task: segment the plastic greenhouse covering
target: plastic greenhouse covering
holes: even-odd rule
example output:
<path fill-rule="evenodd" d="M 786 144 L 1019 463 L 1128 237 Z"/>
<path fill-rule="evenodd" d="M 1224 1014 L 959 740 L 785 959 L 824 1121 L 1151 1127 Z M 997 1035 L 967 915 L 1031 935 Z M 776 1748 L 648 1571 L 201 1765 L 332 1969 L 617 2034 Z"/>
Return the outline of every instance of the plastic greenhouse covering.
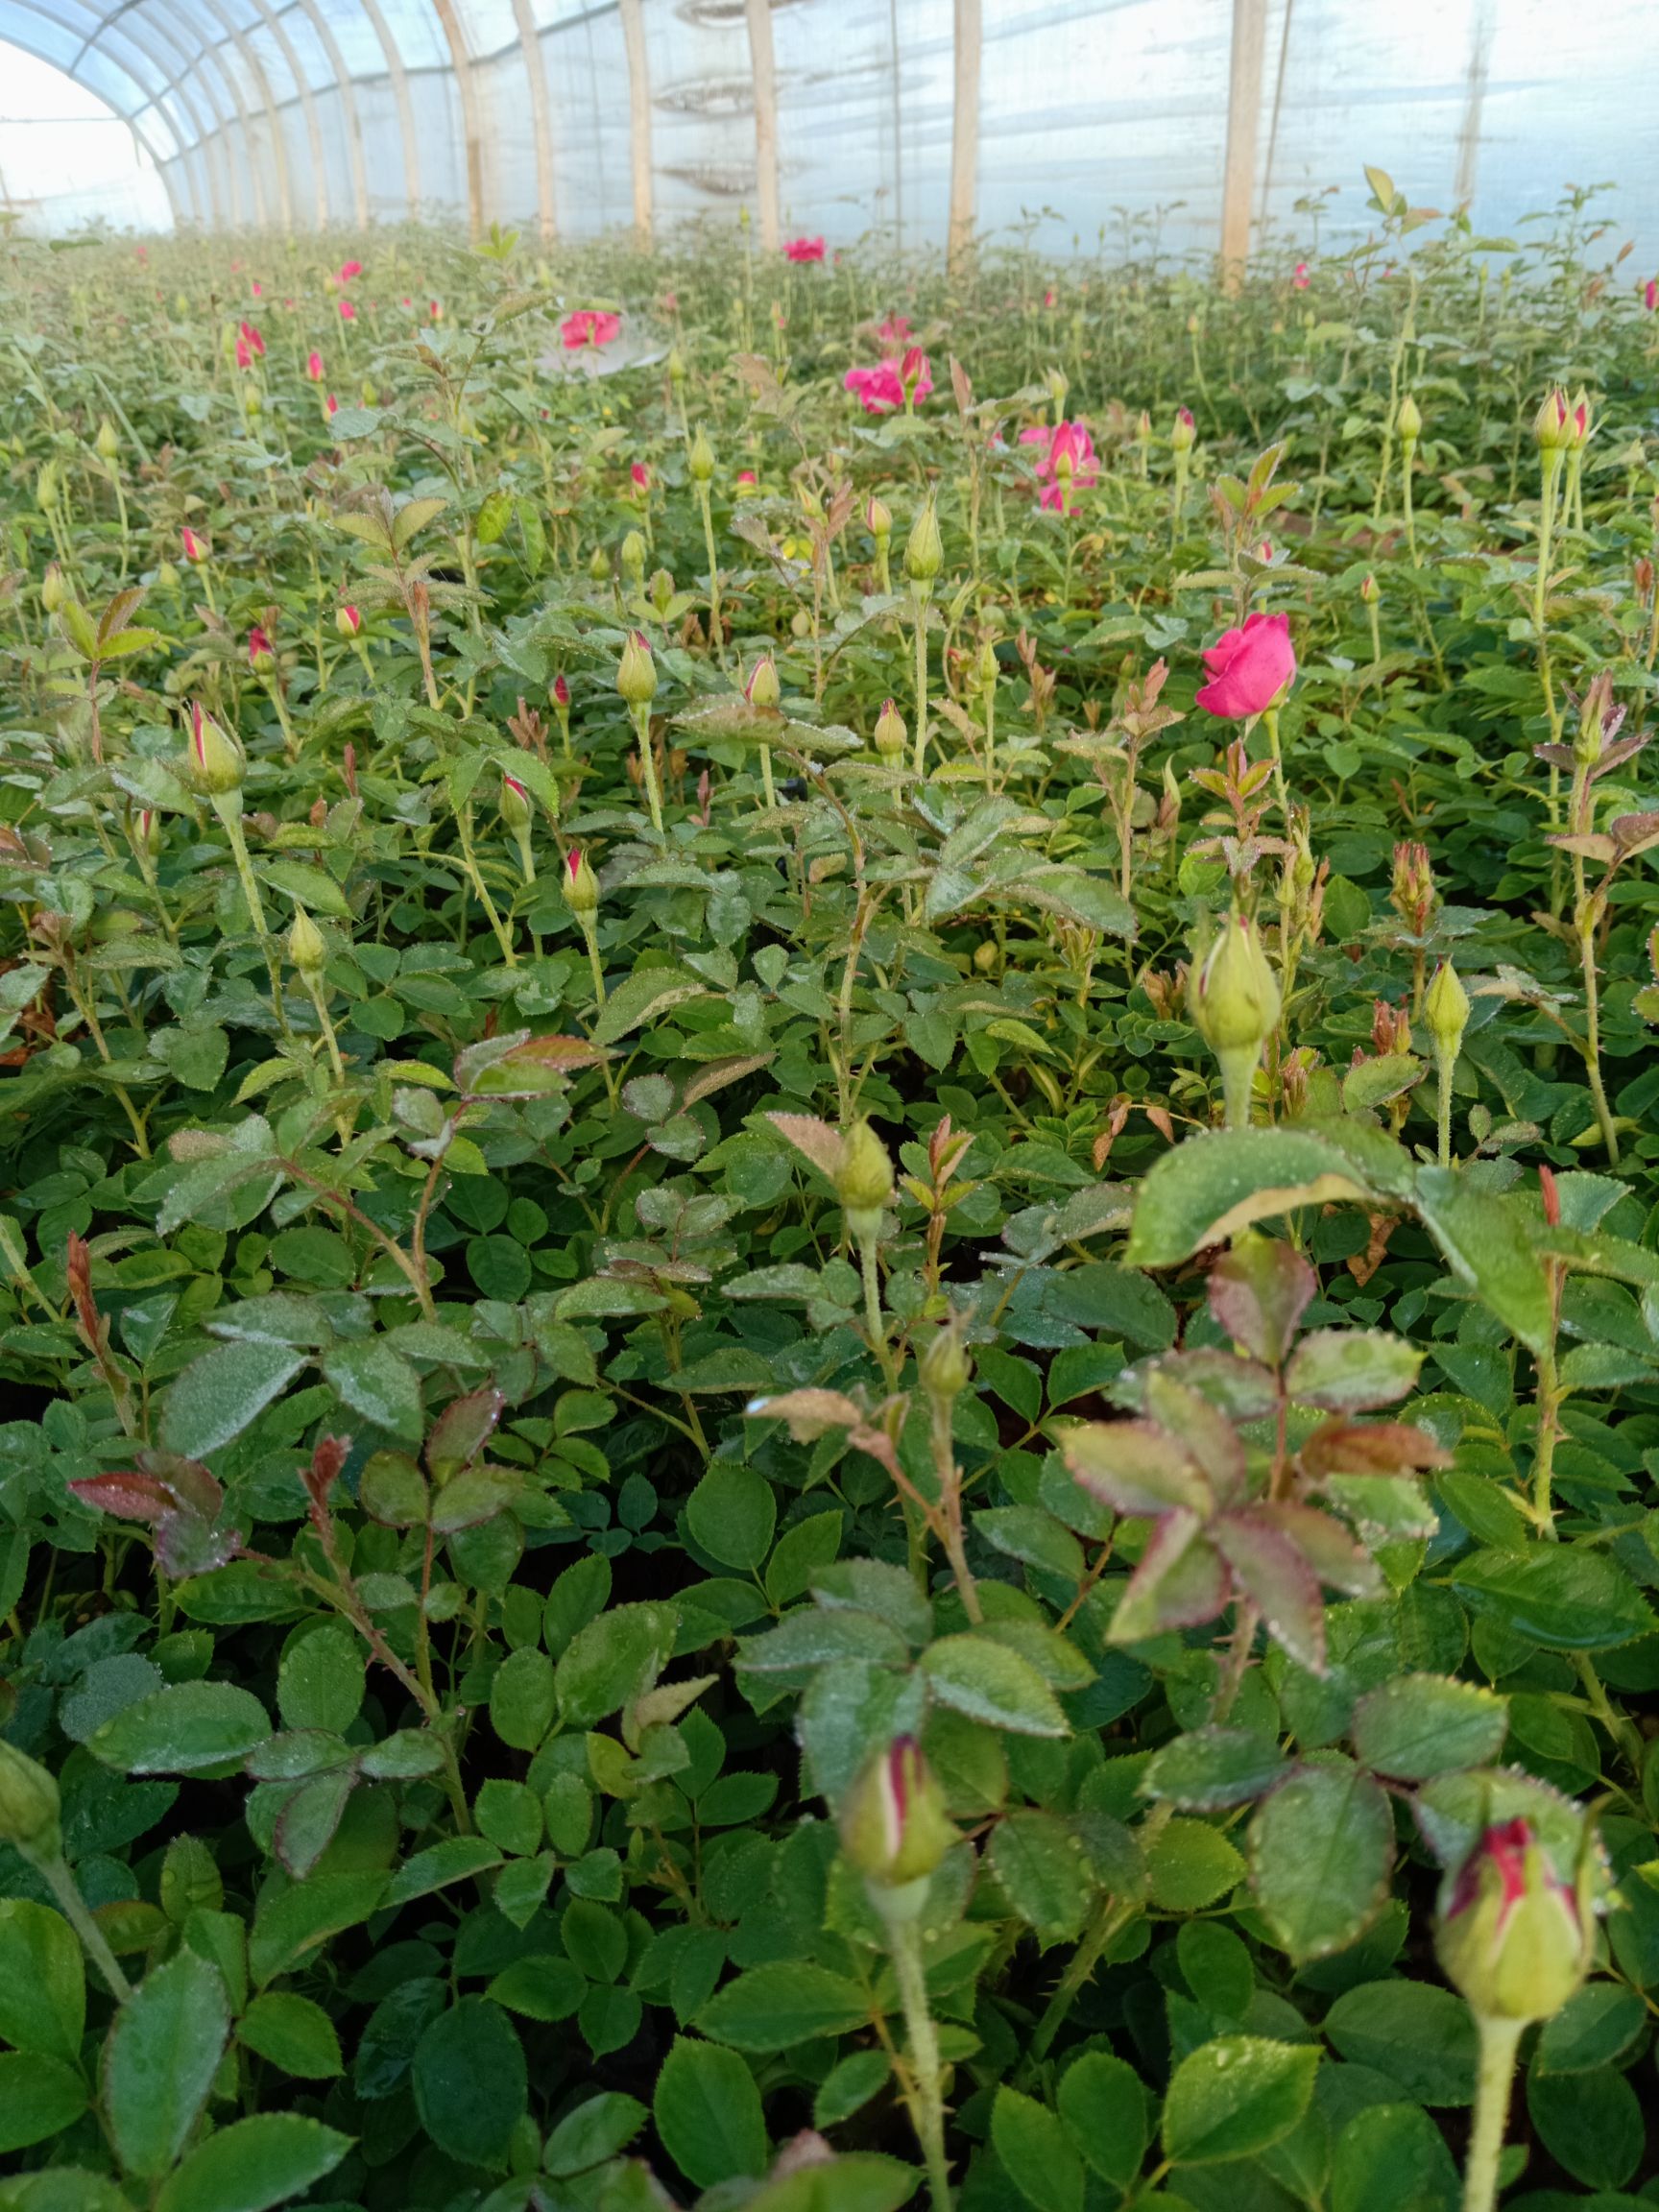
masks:
<path fill-rule="evenodd" d="M 1478 229 L 1503 233 L 1555 199 L 1564 183 L 1620 182 L 1603 211 L 1649 255 L 1659 249 L 1659 155 L 1648 120 L 1659 93 L 1659 22 L 1648 0 L 1590 0 L 1564 19 L 1539 0 L 0 0 L 0 38 L 61 71 L 130 127 L 160 222 L 300 231 L 421 217 L 575 237 L 631 224 L 660 230 L 754 206 L 763 234 L 826 233 L 838 244 L 878 227 L 904 246 L 943 242 L 954 224 L 1064 250 L 1241 252 L 1276 233 L 1310 234 L 1305 202 L 1317 196 L 1326 237 L 1361 221 L 1360 162 L 1382 162 L 1415 203 L 1468 209 Z M 144 202 L 113 206 L 45 180 L 35 211 L 45 224 L 99 212 L 142 221 Z M 69 116 L 44 132 L 68 157 Z"/>

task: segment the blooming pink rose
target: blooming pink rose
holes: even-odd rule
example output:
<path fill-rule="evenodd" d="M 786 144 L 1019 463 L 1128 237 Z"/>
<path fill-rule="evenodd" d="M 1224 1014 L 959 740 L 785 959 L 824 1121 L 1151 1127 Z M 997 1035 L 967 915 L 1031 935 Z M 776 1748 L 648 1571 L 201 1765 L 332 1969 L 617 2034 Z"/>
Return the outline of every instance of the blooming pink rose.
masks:
<path fill-rule="evenodd" d="M 872 415 L 881 415 L 902 407 L 903 392 L 896 365 L 889 361 L 884 361 L 873 368 L 856 368 L 849 371 L 844 377 L 844 389 L 856 394 L 865 412 Z"/>
<path fill-rule="evenodd" d="M 1099 481 L 1098 458 L 1089 432 L 1082 423 L 1064 421 L 1051 429 L 1041 425 L 1029 426 L 1019 434 L 1022 445 L 1044 445 L 1046 449 L 1034 471 L 1043 489 L 1040 503 L 1046 510 L 1067 512 L 1061 463 L 1070 467 L 1071 492 L 1092 488 Z"/>
<path fill-rule="evenodd" d="M 1281 699 L 1294 678 L 1297 665 L 1286 614 L 1266 614 L 1259 612 L 1251 614 L 1241 628 L 1227 632 L 1203 655 L 1208 683 L 1197 692 L 1197 705 L 1212 714 L 1228 719 L 1246 719 L 1259 714 Z"/>
<path fill-rule="evenodd" d="M 610 344 L 618 336 L 621 326 L 620 315 L 593 310 L 579 310 L 568 316 L 561 325 L 562 342 L 566 350 L 575 350 L 589 346 L 596 348 Z"/>
<path fill-rule="evenodd" d="M 785 257 L 793 263 L 802 264 L 824 261 L 826 252 L 826 239 L 822 236 L 810 238 L 803 236 L 786 242 L 782 250 Z"/>
<path fill-rule="evenodd" d="M 1310 279 L 1308 262 L 1304 261 L 1297 264 L 1293 276 L 1292 281 L 1294 288 L 1305 289 L 1309 287 Z"/>
<path fill-rule="evenodd" d="M 349 260 L 342 265 L 338 273 L 338 281 L 343 285 L 349 282 L 361 274 L 363 265 L 358 260 Z"/>

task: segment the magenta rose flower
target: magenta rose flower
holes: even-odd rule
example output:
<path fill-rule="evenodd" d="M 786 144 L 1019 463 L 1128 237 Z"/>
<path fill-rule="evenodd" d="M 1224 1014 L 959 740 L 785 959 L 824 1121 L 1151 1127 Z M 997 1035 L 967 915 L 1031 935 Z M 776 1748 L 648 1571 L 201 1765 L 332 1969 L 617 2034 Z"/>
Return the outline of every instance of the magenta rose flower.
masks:
<path fill-rule="evenodd" d="M 1251 614 L 1241 628 L 1229 631 L 1203 653 L 1207 682 L 1197 694 L 1197 705 L 1212 714 L 1228 719 L 1248 719 L 1277 704 L 1294 679 L 1297 665 L 1286 614 L 1268 615 L 1259 612 Z"/>

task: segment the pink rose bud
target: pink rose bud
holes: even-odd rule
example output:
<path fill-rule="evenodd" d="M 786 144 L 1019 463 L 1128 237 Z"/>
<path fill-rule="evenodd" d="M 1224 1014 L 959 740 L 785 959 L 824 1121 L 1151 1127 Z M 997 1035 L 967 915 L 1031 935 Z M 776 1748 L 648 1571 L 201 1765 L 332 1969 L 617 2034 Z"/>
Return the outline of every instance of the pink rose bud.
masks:
<path fill-rule="evenodd" d="M 313 349 L 308 353 L 305 371 L 308 379 L 319 384 L 323 382 L 325 374 L 323 356 L 319 350 Z"/>
<path fill-rule="evenodd" d="M 600 902 L 600 892 L 597 879 L 582 850 L 573 846 L 565 855 L 564 893 L 566 906 L 579 921 L 592 916 Z"/>
<path fill-rule="evenodd" d="M 650 469 L 646 464 L 636 461 L 631 468 L 631 481 L 634 491 L 642 497 L 649 492 L 651 481 Z"/>
<path fill-rule="evenodd" d="M 562 710 L 567 709 L 570 702 L 570 690 L 566 677 L 561 672 L 556 675 L 552 687 L 552 698 L 556 707 Z"/>
<path fill-rule="evenodd" d="M 239 325 L 240 335 L 247 345 L 252 354 L 262 356 L 265 351 L 264 342 L 258 328 L 248 322 L 243 320 Z"/>
<path fill-rule="evenodd" d="M 207 796 L 222 796 L 239 789 L 243 779 L 244 763 L 240 747 L 197 702 L 191 703 L 191 735 L 185 764 L 188 781 Z"/>
<path fill-rule="evenodd" d="M 842 1809 L 840 1826 L 843 1853 L 870 1883 L 884 1888 L 899 1887 L 929 1879 L 960 1838 L 947 1812 L 943 1794 L 914 1737 L 903 1736 L 871 1761 L 853 1787 Z"/>
<path fill-rule="evenodd" d="M 325 410 L 328 417 L 332 418 L 338 411 L 338 399 L 332 395 L 328 395 L 325 401 Z"/>
<path fill-rule="evenodd" d="M 1297 665 L 1286 613 L 1269 615 L 1259 612 L 1251 614 L 1241 628 L 1230 630 L 1203 653 L 1208 683 L 1197 692 L 1196 705 L 1213 714 L 1226 719 L 1248 719 L 1278 704 L 1295 677 Z"/>
<path fill-rule="evenodd" d="M 238 334 L 234 349 L 234 357 L 236 368 L 245 371 L 252 367 L 254 356 L 252 349 L 246 338 Z"/>
<path fill-rule="evenodd" d="M 1659 278 L 1649 278 L 1644 287 L 1643 298 L 1645 306 L 1647 312 L 1652 313 L 1659 307 Z"/>
<path fill-rule="evenodd" d="M 356 319 L 356 309 L 350 301 L 343 299 L 338 303 L 340 318 L 347 323 Z"/>
<path fill-rule="evenodd" d="M 275 664 L 275 657 L 271 640 L 267 633 L 259 626 L 254 626 L 250 629 L 248 639 L 248 652 L 251 666 L 261 673 L 268 672 Z"/>
<path fill-rule="evenodd" d="M 1292 280 L 1294 288 L 1301 289 L 1308 288 L 1310 280 L 1308 262 L 1304 261 L 1296 265 Z"/>
<path fill-rule="evenodd" d="M 336 622 L 337 631 L 343 637 L 355 638 L 360 635 L 362 624 L 361 611 L 353 604 L 344 604 L 337 610 Z"/>
<path fill-rule="evenodd" d="M 200 565 L 207 560 L 207 547 L 205 541 L 192 529 L 185 525 L 180 532 L 181 548 L 185 559 L 193 565 Z"/>
<path fill-rule="evenodd" d="M 1435 1948 L 1443 1970 L 1479 2018 L 1526 2022 L 1543 2021 L 1555 2014 L 1581 1986 L 1591 1963 L 1593 1919 L 1582 1878 L 1575 1889 L 1556 1871 L 1526 1817 L 1519 1817 L 1487 1829 L 1457 1873 L 1441 1911 Z"/>

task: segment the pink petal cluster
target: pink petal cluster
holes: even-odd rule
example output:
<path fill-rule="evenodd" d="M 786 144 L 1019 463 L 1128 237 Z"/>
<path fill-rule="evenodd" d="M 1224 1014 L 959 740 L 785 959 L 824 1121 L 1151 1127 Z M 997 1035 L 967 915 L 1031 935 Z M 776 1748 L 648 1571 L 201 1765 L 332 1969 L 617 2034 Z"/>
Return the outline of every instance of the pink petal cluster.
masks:
<path fill-rule="evenodd" d="M 347 323 L 356 319 L 356 308 L 350 301 L 343 299 L 338 302 L 340 318 Z"/>
<path fill-rule="evenodd" d="M 562 344 L 566 350 L 575 350 L 589 346 L 596 348 L 610 344 L 620 334 L 621 319 L 618 314 L 593 310 L 579 310 L 567 317 L 561 325 Z"/>
<path fill-rule="evenodd" d="M 1229 631 L 1203 653 L 1207 682 L 1197 692 L 1196 705 L 1215 716 L 1238 720 L 1252 718 L 1277 703 L 1295 677 L 1297 664 L 1286 613 L 1270 614 L 1252 613 L 1242 627 Z"/>
<path fill-rule="evenodd" d="M 320 350 L 312 349 L 307 356 L 305 372 L 307 378 L 315 384 L 324 382 L 325 371 L 323 357 Z"/>
<path fill-rule="evenodd" d="M 878 328 L 876 335 L 884 348 L 897 349 L 908 345 L 912 335 L 911 326 L 907 319 L 902 315 L 891 313 Z"/>
<path fill-rule="evenodd" d="M 343 285 L 350 281 L 362 273 L 362 263 L 356 260 L 349 260 L 343 263 L 338 273 L 338 282 Z"/>
<path fill-rule="evenodd" d="M 1659 307 L 1659 277 L 1647 279 L 1644 289 L 1643 297 L 1645 306 L 1647 312 L 1652 313 Z"/>
<path fill-rule="evenodd" d="M 1310 279 L 1309 264 L 1304 261 L 1297 264 L 1292 278 L 1293 287 L 1297 289 L 1308 289 Z"/>
<path fill-rule="evenodd" d="M 782 250 L 786 258 L 793 263 L 804 264 L 824 261 L 826 252 L 826 239 L 822 235 L 815 237 L 799 237 L 785 243 Z"/>
<path fill-rule="evenodd" d="M 1040 504 L 1049 511 L 1069 512 L 1064 475 L 1069 468 L 1070 492 L 1094 487 L 1099 477 L 1098 458 L 1088 429 L 1081 423 L 1064 420 L 1051 429 L 1037 424 L 1021 432 L 1022 445 L 1046 445 L 1046 450 L 1036 466 L 1036 475 L 1043 488 Z"/>
<path fill-rule="evenodd" d="M 919 348 L 910 347 L 900 361 L 887 357 L 872 368 L 859 368 L 847 372 L 843 388 L 857 395 L 866 414 L 880 416 L 904 406 L 907 387 L 913 402 L 928 397 L 934 388 L 928 360 Z"/>

